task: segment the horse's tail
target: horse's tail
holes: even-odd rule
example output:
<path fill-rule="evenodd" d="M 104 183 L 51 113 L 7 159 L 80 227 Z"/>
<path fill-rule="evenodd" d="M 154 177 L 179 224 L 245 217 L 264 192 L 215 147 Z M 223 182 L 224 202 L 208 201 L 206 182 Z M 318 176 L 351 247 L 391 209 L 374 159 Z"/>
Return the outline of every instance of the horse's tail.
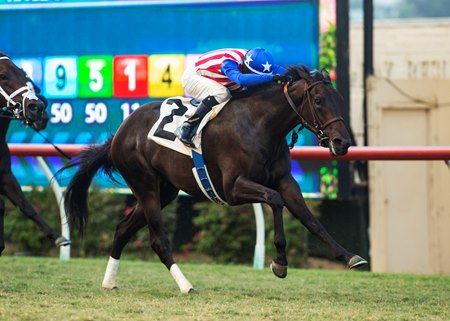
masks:
<path fill-rule="evenodd" d="M 73 177 L 65 191 L 64 202 L 64 206 L 70 226 L 78 225 L 79 230 L 82 236 L 85 231 L 88 218 L 88 193 L 89 187 L 96 173 L 101 169 L 114 181 L 113 172 L 115 168 L 111 158 L 111 152 L 112 136 L 103 144 L 90 146 L 88 149 L 81 153 L 78 160 L 66 166 L 59 171 L 76 166 L 80 166 Z"/>

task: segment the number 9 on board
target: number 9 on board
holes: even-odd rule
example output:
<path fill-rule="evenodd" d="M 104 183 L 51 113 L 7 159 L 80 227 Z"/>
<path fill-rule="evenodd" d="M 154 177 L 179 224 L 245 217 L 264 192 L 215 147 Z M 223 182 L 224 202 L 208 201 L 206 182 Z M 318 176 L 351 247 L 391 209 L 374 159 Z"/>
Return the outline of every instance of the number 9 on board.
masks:
<path fill-rule="evenodd" d="M 49 98 L 77 98 L 77 57 L 67 56 L 69 57 L 46 57 L 44 61 L 44 95 Z"/>

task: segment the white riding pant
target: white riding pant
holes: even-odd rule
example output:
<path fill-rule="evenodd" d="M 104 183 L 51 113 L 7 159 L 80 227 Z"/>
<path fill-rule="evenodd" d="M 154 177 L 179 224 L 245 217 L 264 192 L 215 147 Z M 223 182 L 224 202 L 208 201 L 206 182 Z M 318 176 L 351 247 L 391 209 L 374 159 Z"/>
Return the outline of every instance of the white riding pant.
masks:
<path fill-rule="evenodd" d="M 224 86 L 217 82 L 211 79 L 202 76 L 197 73 L 195 66 L 189 66 L 184 72 L 182 78 L 182 83 L 185 93 L 197 99 L 202 100 L 209 96 L 213 96 L 219 104 L 227 101 L 231 99 L 231 94 L 229 90 Z"/>

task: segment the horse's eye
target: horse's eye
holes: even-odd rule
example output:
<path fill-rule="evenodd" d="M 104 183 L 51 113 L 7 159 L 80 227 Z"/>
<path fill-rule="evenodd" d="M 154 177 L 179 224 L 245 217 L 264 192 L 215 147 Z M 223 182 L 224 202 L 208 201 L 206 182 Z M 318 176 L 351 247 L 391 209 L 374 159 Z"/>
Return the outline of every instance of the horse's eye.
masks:
<path fill-rule="evenodd" d="M 0 74 L 0 80 L 4 81 L 8 80 L 8 76 L 4 74 Z"/>
<path fill-rule="evenodd" d="M 316 97 L 314 100 L 315 104 L 317 105 L 321 105 L 321 101 L 322 102 L 320 97 Z"/>

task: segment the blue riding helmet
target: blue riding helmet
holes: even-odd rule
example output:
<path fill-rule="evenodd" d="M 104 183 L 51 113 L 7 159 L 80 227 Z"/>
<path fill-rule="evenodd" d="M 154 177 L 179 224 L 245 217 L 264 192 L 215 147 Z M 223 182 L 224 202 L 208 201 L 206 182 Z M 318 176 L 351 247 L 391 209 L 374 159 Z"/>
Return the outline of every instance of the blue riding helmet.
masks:
<path fill-rule="evenodd" d="M 272 74 L 273 68 L 273 64 L 274 64 L 272 55 L 269 52 L 262 48 L 254 48 L 249 50 L 244 57 L 244 63 L 247 68 L 252 72 L 256 74 Z"/>

